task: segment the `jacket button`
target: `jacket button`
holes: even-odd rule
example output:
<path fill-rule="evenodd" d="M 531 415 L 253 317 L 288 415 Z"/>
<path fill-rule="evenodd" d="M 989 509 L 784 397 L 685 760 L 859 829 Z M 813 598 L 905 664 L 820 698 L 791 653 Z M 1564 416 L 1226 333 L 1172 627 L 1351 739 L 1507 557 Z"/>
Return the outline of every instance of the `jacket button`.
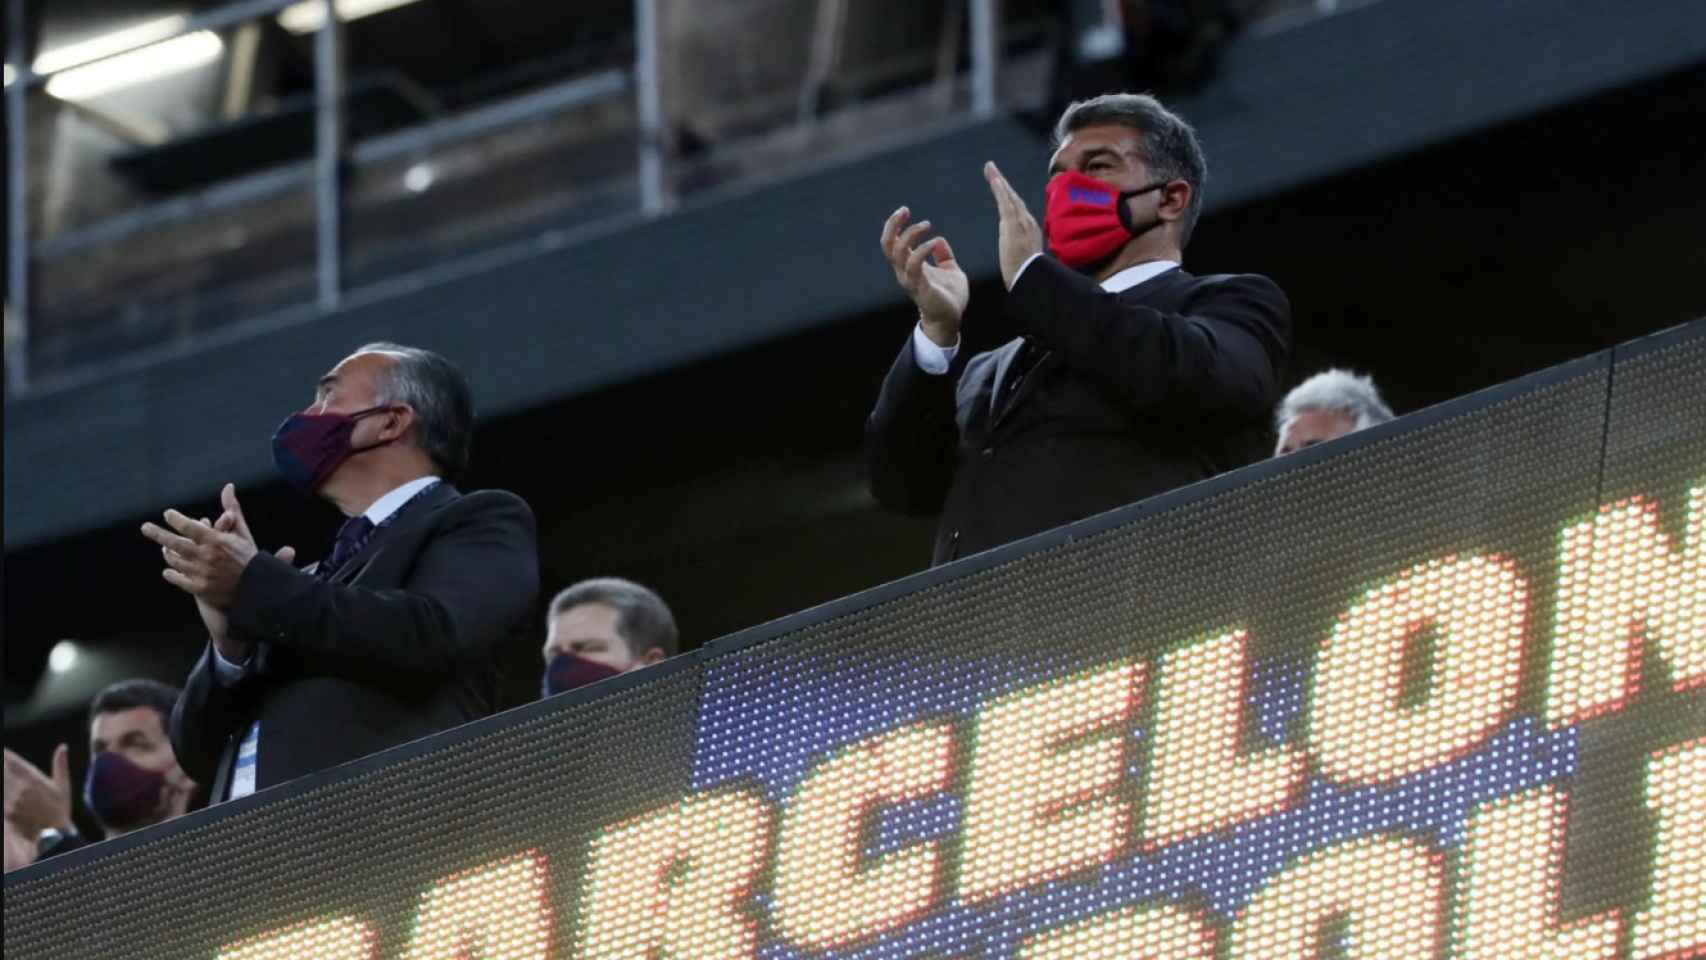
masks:
<path fill-rule="evenodd" d="M 981 451 L 982 457 L 986 459 L 992 458 L 995 452 L 995 448 L 992 446 L 986 446 Z"/>

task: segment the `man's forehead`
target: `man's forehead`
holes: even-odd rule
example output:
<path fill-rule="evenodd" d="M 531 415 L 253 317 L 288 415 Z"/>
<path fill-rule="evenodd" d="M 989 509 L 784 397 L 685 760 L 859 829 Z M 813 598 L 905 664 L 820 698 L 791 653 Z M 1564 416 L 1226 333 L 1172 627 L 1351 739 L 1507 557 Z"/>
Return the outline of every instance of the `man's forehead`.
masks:
<path fill-rule="evenodd" d="M 1135 128 L 1124 124 L 1112 123 L 1088 124 L 1069 132 L 1061 141 L 1054 154 L 1057 158 L 1069 152 L 1079 152 L 1095 148 L 1111 148 L 1123 152 L 1136 152 L 1141 143 L 1141 133 Z"/>
<path fill-rule="evenodd" d="M 140 706 L 114 711 L 105 711 L 97 714 L 92 722 L 90 734 L 91 738 L 111 742 L 134 730 L 140 729 L 151 734 L 164 734 L 164 722 L 159 712 L 152 707 Z"/>
<path fill-rule="evenodd" d="M 589 601 L 566 608 L 554 615 L 552 625 L 553 629 L 606 630 L 613 630 L 620 611 L 609 604 L 597 601 Z"/>
<path fill-rule="evenodd" d="M 370 374 L 395 362 L 397 358 L 397 354 L 381 351 L 363 351 L 347 356 L 319 379 L 322 384 L 344 380 L 350 373 Z"/>

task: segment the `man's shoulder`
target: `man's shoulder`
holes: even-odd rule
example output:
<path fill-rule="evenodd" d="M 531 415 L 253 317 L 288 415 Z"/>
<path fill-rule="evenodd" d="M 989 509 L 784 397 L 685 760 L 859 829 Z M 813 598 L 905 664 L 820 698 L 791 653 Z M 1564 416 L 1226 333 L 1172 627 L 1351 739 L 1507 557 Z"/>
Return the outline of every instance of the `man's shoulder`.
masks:
<path fill-rule="evenodd" d="M 1224 293 L 1252 293 L 1284 300 L 1285 296 L 1278 284 L 1268 276 L 1256 273 L 1222 273 L 1197 276 L 1182 270 L 1172 271 L 1172 275 L 1194 295 Z"/>
<path fill-rule="evenodd" d="M 417 526 L 406 536 L 423 545 L 442 541 L 448 543 L 471 539 L 484 541 L 496 537 L 525 548 L 537 538 L 537 524 L 532 510 L 523 498 L 509 491 L 493 489 L 462 492 L 451 488 L 419 518 Z"/>
<path fill-rule="evenodd" d="M 528 523 L 532 522 L 532 511 L 526 501 L 518 495 L 506 490 L 496 489 L 486 489 L 463 492 L 452 487 L 445 491 L 447 495 L 435 512 L 443 518 L 463 518 L 473 515 L 491 515 L 525 517 Z"/>

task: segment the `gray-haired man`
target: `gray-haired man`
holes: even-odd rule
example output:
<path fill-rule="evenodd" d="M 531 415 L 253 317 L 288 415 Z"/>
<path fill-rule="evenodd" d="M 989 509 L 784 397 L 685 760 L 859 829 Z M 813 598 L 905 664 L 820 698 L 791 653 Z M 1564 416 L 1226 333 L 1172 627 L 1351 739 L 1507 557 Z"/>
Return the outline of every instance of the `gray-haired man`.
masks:
<path fill-rule="evenodd" d="M 1275 424 L 1278 437 L 1275 455 L 1280 456 L 1394 419 L 1394 414 L 1383 400 L 1371 378 L 1339 369 L 1330 369 L 1310 377 L 1287 394 L 1276 409 Z"/>
<path fill-rule="evenodd" d="M 225 512 L 211 524 L 168 509 L 164 526 L 145 524 L 142 532 L 161 547 L 165 580 L 194 598 L 211 641 L 187 681 L 171 718 L 170 732 L 179 762 L 198 781 L 212 784 L 212 802 L 232 799 L 487 715 L 495 708 L 501 650 L 526 635 L 538 593 L 537 540 L 533 513 L 518 496 L 494 489 L 463 494 L 452 485 L 468 465 L 474 424 L 473 397 L 465 377 L 449 360 L 433 352 L 387 342 L 364 346 L 318 378 L 310 406 L 287 417 L 272 439 L 279 472 L 305 493 L 335 505 L 346 518 L 325 558 L 305 571 L 294 568 L 288 547 L 276 554 L 258 549 L 231 484 L 221 492 Z"/>
<path fill-rule="evenodd" d="M 637 583 L 614 577 L 584 580 L 560 591 L 552 601 L 547 619 L 548 636 L 542 653 L 547 667 L 542 682 L 542 696 L 550 696 L 660 662 L 678 651 L 679 633 L 672 612 L 657 593 Z"/>

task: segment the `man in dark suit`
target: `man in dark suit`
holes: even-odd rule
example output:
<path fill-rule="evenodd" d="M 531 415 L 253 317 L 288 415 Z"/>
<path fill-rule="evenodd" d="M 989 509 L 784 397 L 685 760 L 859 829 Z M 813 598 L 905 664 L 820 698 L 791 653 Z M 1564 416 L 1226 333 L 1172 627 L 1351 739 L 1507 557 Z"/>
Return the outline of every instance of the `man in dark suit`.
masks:
<path fill-rule="evenodd" d="M 147 523 L 143 532 L 163 549 L 165 579 L 194 597 L 212 641 L 190 675 L 172 715 L 171 734 L 181 764 L 199 781 L 211 784 L 212 802 L 233 798 L 488 715 L 494 707 L 500 649 L 527 634 L 538 590 L 536 535 L 531 510 L 517 497 L 502 490 L 460 494 L 450 483 L 467 465 L 473 421 L 472 396 L 460 371 L 430 351 L 383 343 L 362 347 L 320 379 L 311 407 L 286 419 L 274 438 L 275 461 L 288 480 L 337 506 L 347 518 L 327 558 L 303 571 L 292 567 L 289 547 L 273 555 L 257 549 L 231 485 L 222 490 L 223 514 L 212 524 L 166 510 L 167 529 Z"/>
<path fill-rule="evenodd" d="M 932 562 L 940 563 L 1145 498 L 1264 457 L 1267 425 L 1291 346 L 1290 304 L 1274 282 L 1254 274 L 1195 277 L 1179 267 L 1199 210 L 1206 167 L 1193 130 L 1148 95 L 1113 94 L 1070 105 L 1056 125 L 1045 232 L 992 163 L 984 171 L 1000 213 L 999 246 L 1007 315 L 1023 334 L 995 350 L 967 358 L 958 349 L 970 288 L 945 237 L 930 237 L 928 220 L 907 227 L 910 211 L 903 206 L 887 219 L 880 240 L 898 280 L 919 309 L 919 322 L 888 374 L 867 425 L 867 466 L 873 495 L 899 512 L 942 514 Z"/>

